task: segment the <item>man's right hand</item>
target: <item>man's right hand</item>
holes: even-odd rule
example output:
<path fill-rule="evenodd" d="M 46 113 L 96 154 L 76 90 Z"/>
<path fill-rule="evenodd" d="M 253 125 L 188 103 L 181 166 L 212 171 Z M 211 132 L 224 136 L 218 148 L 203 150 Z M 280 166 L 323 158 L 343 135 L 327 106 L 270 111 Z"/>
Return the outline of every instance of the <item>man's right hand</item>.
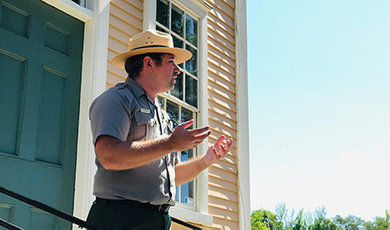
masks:
<path fill-rule="evenodd" d="M 169 142 L 171 147 L 176 151 L 183 151 L 185 150 L 194 148 L 212 133 L 211 132 L 210 127 L 206 126 L 201 128 L 193 129 L 188 129 L 194 122 L 193 120 L 189 120 L 177 126 L 173 133 L 169 136 Z"/>

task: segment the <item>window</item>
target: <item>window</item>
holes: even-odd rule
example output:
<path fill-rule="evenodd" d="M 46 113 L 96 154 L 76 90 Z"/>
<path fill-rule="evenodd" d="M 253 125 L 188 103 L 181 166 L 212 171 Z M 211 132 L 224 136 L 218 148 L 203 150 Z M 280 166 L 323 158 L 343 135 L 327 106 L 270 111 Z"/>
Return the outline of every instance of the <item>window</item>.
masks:
<path fill-rule="evenodd" d="M 171 34 L 173 38 L 174 46 L 188 50 L 192 53 L 192 58 L 184 63 L 179 65 L 181 72 L 177 79 L 174 89 L 169 92 L 159 96 L 160 102 L 171 118 L 173 120 L 179 123 L 193 119 L 194 123 L 193 127 L 198 127 L 199 111 L 198 107 L 199 101 L 199 93 L 198 46 L 198 22 L 196 18 L 170 1 L 166 0 L 157 0 L 156 25 L 156 29 L 167 33 Z M 178 186 L 175 201 L 189 208 L 194 209 L 195 199 L 194 190 L 195 192 L 195 183 L 192 181 L 185 184 Z M 197 155 L 196 148 L 180 152 L 180 157 L 181 161 L 186 161 Z"/>
<path fill-rule="evenodd" d="M 192 110 L 185 106 L 185 104 L 180 102 L 181 101 L 176 101 L 172 100 L 168 95 L 162 95 L 158 97 L 162 106 L 167 112 L 174 124 L 174 128 L 179 123 L 193 119 L 194 119 L 194 128 L 197 124 L 198 112 Z M 183 204 L 189 208 L 193 209 L 195 196 L 194 195 L 195 185 L 193 180 L 189 182 L 176 187 L 176 196 L 175 198 L 176 202 Z M 189 149 L 180 153 L 180 161 L 186 161 L 194 157 L 196 150 L 194 149 Z"/>
<path fill-rule="evenodd" d="M 70 0 L 80 5 L 81 6 L 85 7 L 86 5 L 86 0 Z"/>

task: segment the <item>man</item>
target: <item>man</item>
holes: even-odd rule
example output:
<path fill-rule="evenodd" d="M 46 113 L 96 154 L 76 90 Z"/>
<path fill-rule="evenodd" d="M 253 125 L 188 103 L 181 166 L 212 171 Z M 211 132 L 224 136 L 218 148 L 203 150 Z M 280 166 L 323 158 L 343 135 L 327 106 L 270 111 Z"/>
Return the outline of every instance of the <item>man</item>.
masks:
<path fill-rule="evenodd" d="M 193 124 L 193 120 L 187 121 L 179 125 L 173 130 L 172 124 L 166 112 L 162 110 L 156 95 L 173 89 L 177 76 L 180 72 L 177 65 L 191 58 L 191 53 L 186 50 L 173 47 L 172 37 L 168 34 L 151 30 L 147 30 L 135 36 L 129 40 L 129 51 L 120 54 L 113 58 L 112 63 L 121 68 L 125 67 L 128 74 L 126 81 L 111 88 L 95 99 L 90 108 L 90 118 L 95 149 L 97 170 L 94 183 L 94 194 L 97 198 L 90 211 L 87 222 L 98 229 L 103 230 L 126 229 L 170 229 L 171 221 L 168 212 L 169 208 L 174 204 L 175 186 L 185 183 L 191 180 L 202 171 L 227 154 L 232 144 L 231 139 L 222 144 L 225 137 L 221 136 L 214 145 L 201 157 L 185 162 L 179 162 L 177 152 L 194 148 L 211 134 L 209 126 L 195 129 L 188 129 Z"/>

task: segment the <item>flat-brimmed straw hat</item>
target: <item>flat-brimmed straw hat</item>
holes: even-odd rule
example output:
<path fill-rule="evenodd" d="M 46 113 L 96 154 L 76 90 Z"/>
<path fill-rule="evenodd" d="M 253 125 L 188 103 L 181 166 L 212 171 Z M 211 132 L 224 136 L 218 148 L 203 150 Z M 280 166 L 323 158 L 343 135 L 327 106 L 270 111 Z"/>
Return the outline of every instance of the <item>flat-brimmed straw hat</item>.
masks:
<path fill-rule="evenodd" d="M 151 53 L 164 53 L 173 54 L 175 57 L 175 63 L 179 64 L 184 62 L 191 58 L 192 54 L 188 51 L 184 49 L 173 47 L 173 41 L 172 36 L 169 34 L 154 30 L 147 30 L 136 35 L 129 39 L 128 46 L 128 51 L 123 53 L 119 54 L 112 59 L 112 64 L 120 68 L 124 68 L 124 65 L 127 59 L 134 56 L 142 54 Z"/>

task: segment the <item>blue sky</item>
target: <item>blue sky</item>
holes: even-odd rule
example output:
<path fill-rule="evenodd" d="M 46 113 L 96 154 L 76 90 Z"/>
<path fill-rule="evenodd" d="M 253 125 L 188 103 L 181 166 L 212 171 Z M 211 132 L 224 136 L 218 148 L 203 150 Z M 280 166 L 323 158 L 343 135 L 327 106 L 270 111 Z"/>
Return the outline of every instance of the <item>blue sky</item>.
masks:
<path fill-rule="evenodd" d="M 289 209 L 314 211 L 316 207 L 325 206 L 329 217 L 352 214 L 368 220 L 376 216 L 384 216 L 386 209 L 390 209 L 390 1 L 386 0 L 363 1 L 359 0 L 328 0 L 324 1 L 304 0 L 247 0 L 248 32 L 249 110 L 250 133 L 251 210 L 262 208 L 273 211 L 276 204 L 285 203 Z"/>

